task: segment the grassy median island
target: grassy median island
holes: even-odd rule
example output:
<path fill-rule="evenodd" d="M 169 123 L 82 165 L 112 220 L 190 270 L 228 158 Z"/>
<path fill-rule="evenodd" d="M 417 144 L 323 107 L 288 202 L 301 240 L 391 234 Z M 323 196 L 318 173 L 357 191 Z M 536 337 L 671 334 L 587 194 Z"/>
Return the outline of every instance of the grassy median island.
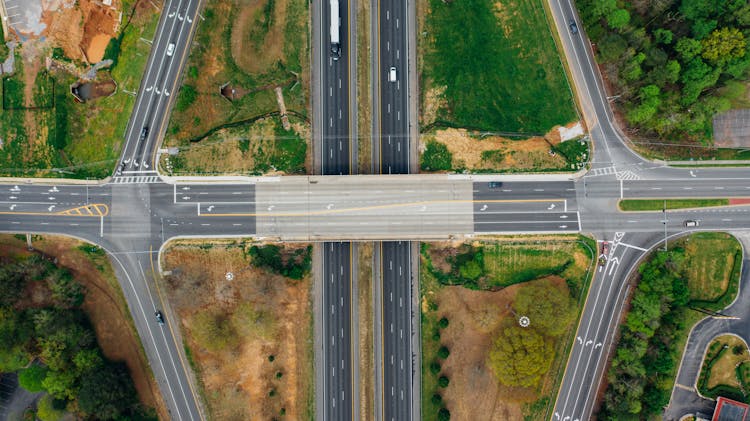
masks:
<path fill-rule="evenodd" d="M 729 206 L 729 199 L 666 199 L 666 205 L 667 210 L 708 207 Z M 623 211 L 659 211 L 663 210 L 665 204 L 665 200 L 661 199 L 624 199 L 619 201 L 619 208 Z"/>
<path fill-rule="evenodd" d="M 595 244 L 583 236 L 550 236 L 546 237 L 501 237 L 468 243 L 425 243 L 421 244 L 420 298 L 422 345 L 422 416 L 424 420 L 463 419 L 547 419 L 563 373 L 569 346 L 588 286 Z M 525 328 L 518 325 L 521 314 L 530 318 L 530 326 Z"/>
<path fill-rule="evenodd" d="M 619 341 L 607 375 L 608 383 L 597 419 L 625 419 L 636 417 L 647 419 L 658 416 L 668 402 L 688 334 L 693 325 L 712 311 L 720 311 L 731 303 L 737 295 L 742 257 L 741 246 L 735 238 L 725 233 L 697 233 L 670 243 L 668 252 L 656 251 L 639 268 L 638 283 L 631 296 L 630 308 L 620 329 Z"/>
<path fill-rule="evenodd" d="M 65 237 L 47 236 L 33 236 L 34 251 L 28 251 L 24 235 L 0 235 L 0 372 L 18 372 L 20 385 L 29 391 L 44 393 L 43 397 L 23 414 L 8 414 L 9 419 L 112 419 L 157 420 L 155 407 L 162 418 L 169 418 L 158 390 L 119 284 L 104 251 L 95 246 Z"/>
<path fill-rule="evenodd" d="M 312 420 L 314 416 L 311 273 L 311 245 L 265 245 L 231 241 L 217 242 L 179 242 L 170 244 L 162 255 L 163 267 L 166 272 L 162 288 L 180 322 L 180 329 L 189 359 L 196 373 L 211 419 L 223 420 L 278 419 Z"/>
<path fill-rule="evenodd" d="M 164 144 L 179 149 L 179 154 L 160 163 L 164 172 L 176 174 L 209 174 L 214 173 L 259 174 L 279 171 L 290 174 L 306 173 L 310 136 L 309 109 L 310 70 L 309 65 L 309 2 L 302 0 L 216 0 L 208 3 L 204 14 L 205 20 L 200 23 L 187 65 L 184 81 L 177 98 Z"/>
<path fill-rule="evenodd" d="M 439 0 L 421 0 L 418 5 L 420 30 L 418 40 L 421 89 L 420 125 L 426 129 L 421 138 L 423 149 L 433 142 L 445 143 L 453 153 L 455 162 L 448 168 L 435 168 L 428 164 L 422 167 L 427 171 L 458 169 L 483 170 L 521 169 L 526 171 L 553 168 L 571 168 L 565 157 L 548 154 L 560 140 L 554 127 L 576 121 L 577 117 L 569 85 L 551 32 L 542 0 L 471 0 L 459 2 L 446 2 Z"/>
<path fill-rule="evenodd" d="M 720 395 L 743 402 L 748 402 L 750 386 L 750 357 L 747 346 L 743 340 L 733 335 L 724 335 L 713 340 L 706 351 L 697 385 L 699 392 L 703 395 L 715 399 Z"/>

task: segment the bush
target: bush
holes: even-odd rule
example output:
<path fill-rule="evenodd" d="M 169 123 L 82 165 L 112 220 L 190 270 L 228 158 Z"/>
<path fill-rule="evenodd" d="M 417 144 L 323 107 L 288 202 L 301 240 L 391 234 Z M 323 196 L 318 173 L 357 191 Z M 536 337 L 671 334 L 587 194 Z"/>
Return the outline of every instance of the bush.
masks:
<path fill-rule="evenodd" d="M 439 362 L 435 361 L 432 361 L 434 362 L 430 363 L 429 369 L 432 374 L 435 375 L 439 374 L 441 370 L 441 366 Z"/>
<path fill-rule="evenodd" d="M 441 346 L 437 354 L 439 358 L 443 359 L 447 359 L 450 354 L 449 349 L 445 346 Z"/>
<path fill-rule="evenodd" d="M 439 387 L 446 388 L 450 383 L 450 381 L 448 377 L 444 375 L 438 379 L 438 383 Z"/>
<path fill-rule="evenodd" d="M 438 420 L 441 421 L 449 421 L 450 419 L 450 412 L 444 407 L 442 407 L 438 412 Z"/>
<path fill-rule="evenodd" d="M 441 404 L 442 402 L 442 397 L 440 394 L 436 393 L 434 394 L 433 394 L 431 398 L 431 402 L 436 406 Z"/>
<path fill-rule="evenodd" d="M 428 141 L 421 158 L 421 169 L 424 171 L 447 171 L 452 169 L 452 156 L 446 145 L 436 141 Z"/>
<path fill-rule="evenodd" d="M 36 364 L 32 364 L 31 366 L 21 371 L 18 376 L 19 384 L 26 390 L 30 392 L 39 392 L 44 390 L 42 383 L 46 376 L 48 371 L 46 367 Z"/>
<path fill-rule="evenodd" d="M 440 331 L 437 328 L 434 332 L 432 337 L 433 341 L 439 341 L 441 337 Z"/>
<path fill-rule="evenodd" d="M 42 421 L 57 421 L 61 419 L 65 415 L 64 406 L 64 401 L 56 401 L 52 396 L 47 394 L 42 397 L 37 404 L 37 417 Z M 57 404 L 57 402 L 62 402 L 63 405 Z M 57 408 L 57 406 L 63 406 L 63 408 Z"/>
<path fill-rule="evenodd" d="M 449 321 L 446 317 L 442 317 L 439 321 L 438 324 L 441 329 L 444 329 L 448 327 L 449 325 Z"/>

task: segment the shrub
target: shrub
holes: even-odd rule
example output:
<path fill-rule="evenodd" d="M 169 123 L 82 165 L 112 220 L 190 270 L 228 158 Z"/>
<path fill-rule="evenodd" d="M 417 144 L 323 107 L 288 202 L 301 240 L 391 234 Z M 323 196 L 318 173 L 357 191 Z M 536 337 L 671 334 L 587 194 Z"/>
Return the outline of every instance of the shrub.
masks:
<path fill-rule="evenodd" d="M 440 331 L 437 328 L 434 332 L 432 337 L 433 341 L 439 341 L 441 337 Z"/>
<path fill-rule="evenodd" d="M 450 354 L 450 353 L 449 349 L 445 346 L 441 346 L 439 350 L 438 351 L 438 357 L 442 359 L 447 359 Z"/>
<path fill-rule="evenodd" d="M 742 355 L 744 351 L 744 347 L 742 345 L 738 344 L 733 347 L 732 351 L 734 355 Z"/>
<path fill-rule="evenodd" d="M 31 366 L 21 371 L 18 376 L 19 384 L 26 390 L 30 392 L 39 392 L 44 390 L 42 383 L 47 374 L 47 368 L 43 366 L 35 364 L 32 364 Z"/>
<path fill-rule="evenodd" d="M 440 377 L 438 381 L 438 385 L 443 388 L 447 387 L 450 383 L 450 381 L 448 377 L 444 375 Z"/>
<path fill-rule="evenodd" d="M 283 377 L 283 373 L 281 371 L 277 371 L 275 376 L 277 379 L 281 379 Z"/>
<path fill-rule="evenodd" d="M 436 141 L 428 141 L 421 158 L 421 169 L 425 171 L 446 171 L 452 169 L 452 156 L 446 145 Z"/>
<path fill-rule="evenodd" d="M 436 375 L 440 372 L 441 368 L 440 362 L 434 361 L 430 364 L 429 368 L 430 372 L 435 375 Z"/>
<path fill-rule="evenodd" d="M 443 329 L 447 328 L 449 324 L 449 320 L 445 317 L 443 317 L 439 320 L 438 324 L 441 329 Z"/>
<path fill-rule="evenodd" d="M 431 397 L 431 402 L 435 405 L 440 405 L 442 402 L 442 397 L 440 394 L 436 393 Z"/>
<path fill-rule="evenodd" d="M 443 407 L 438 411 L 438 420 L 441 421 L 449 421 L 450 419 L 450 413 L 447 408 Z"/>

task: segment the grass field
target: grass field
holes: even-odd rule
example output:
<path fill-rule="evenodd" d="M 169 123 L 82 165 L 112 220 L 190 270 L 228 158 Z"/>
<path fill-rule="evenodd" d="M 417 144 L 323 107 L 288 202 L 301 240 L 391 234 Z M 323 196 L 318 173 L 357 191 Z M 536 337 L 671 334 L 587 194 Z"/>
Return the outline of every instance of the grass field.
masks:
<path fill-rule="evenodd" d="M 470 0 L 458 2 L 445 2 L 441 0 L 426 0 L 419 3 L 421 28 L 419 33 L 420 69 L 422 84 L 421 109 L 421 124 L 426 125 L 440 121 L 455 126 L 480 130 L 544 134 L 555 125 L 565 125 L 577 118 L 570 90 L 541 0 Z"/>
<path fill-rule="evenodd" d="M 165 277 L 162 289 L 167 294 L 171 308 L 178 317 L 188 356 L 196 371 L 202 393 L 206 401 L 210 419 L 223 420 L 278 419 L 312 420 L 314 416 L 311 274 L 305 272 L 300 280 L 282 276 L 270 269 L 260 268 L 250 256 L 251 244 L 238 241 L 216 241 L 211 243 L 188 242 L 172 243 L 162 255 L 163 267 L 172 273 Z M 305 245 L 281 246 L 281 261 L 288 262 L 293 258 L 309 252 Z M 231 281 L 226 280 L 227 271 L 235 275 Z"/>
<path fill-rule="evenodd" d="M 218 0 L 208 4 L 187 64 L 187 70 L 170 123 L 165 141 L 167 145 L 179 147 L 181 152 L 194 150 L 204 158 L 200 162 L 189 157 L 183 160 L 183 170 L 192 173 L 214 172 L 247 173 L 264 172 L 283 167 L 294 173 L 306 172 L 294 164 L 292 169 L 284 156 L 268 155 L 266 168 L 249 166 L 241 159 L 225 159 L 227 155 L 236 155 L 235 149 L 241 147 L 255 151 L 268 149 L 267 143 L 278 139 L 283 142 L 287 135 L 271 131 L 268 138 L 249 138 L 250 144 L 245 146 L 228 138 L 226 145 L 212 147 L 215 152 L 207 151 L 203 143 L 214 145 L 218 140 L 214 133 L 222 131 L 254 131 L 257 119 L 280 113 L 281 108 L 273 89 L 281 88 L 285 109 L 306 127 L 296 131 L 305 142 L 309 142 L 309 33 L 309 3 L 302 0 Z M 234 92 L 231 100 L 221 94 L 221 87 Z M 269 119 L 276 126 L 281 127 L 278 119 Z"/>
<path fill-rule="evenodd" d="M 152 39 L 159 18 L 153 7 L 140 8 L 124 31 L 117 49 L 117 64 L 109 71 L 99 71 L 100 77 L 112 77 L 118 85 L 118 91 L 113 96 L 102 98 L 83 104 L 76 103 L 69 93 L 69 86 L 78 79 L 66 70 L 54 70 L 49 73 L 39 71 L 43 62 L 23 63 L 19 55 L 15 63 L 17 67 L 12 89 L 16 92 L 27 92 L 21 95 L 12 94 L 13 100 L 19 105 L 50 105 L 54 95 L 54 108 L 35 110 L 0 110 L 0 137 L 5 141 L 0 153 L 0 172 L 4 175 L 27 176 L 61 176 L 77 178 L 102 178 L 110 174 L 119 155 L 127 124 L 135 99 L 128 91 L 137 91 L 151 46 L 141 39 Z M 26 86 L 32 77 L 38 82 L 29 92 Z M 55 79 L 54 92 L 51 92 L 48 76 Z"/>
<path fill-rule="evenodd" d="M 747 383 L 748 377 L 748 364 L 750 364 L 750 356 L 746 345 L 743 340 L 733 335 L 723 335 L 711 342 L 705 355 L 697 384 L 702 395 L 714 398 L 721 395 L 742 401 L 746 401 L 747 392 L 742 393 L 750 384 Z"/>
<path fill-rule="evenodd" d="M 723 206 L 729 205 L 729 199 L 666 199 L 666 206 L 668 210 L 692 208 Z M 658 199 L 625 199 L 619 201 L 620 210 L 625 211 L 661 211 L 664 207 L 665 201 Z"/>
<path fill-rule="evenodd" d="M 420 280 L 422 351 L 422 379 L 421 402 L 423 420 L 435 420 L 440 406 L 445 406 L 451 413 L 451 419 L 515 419 L 534 420 L 551 418 L 550 407 L 557 392 L 575 327 L 573 322 L 564 334 L 554 341 L 554 358 L 550 369 L 536 388 L 514 388 L 503 386 L 486 366 L 487 354 L 492 341 L 506 319 L 515 317 L 509 310 L 518 291 L 542 279 L 550 280 L 569 293 L 578 304 L 577 313 L 581 308 L 588 286 L 590 266 L 594 255 L 587 249 L 595 247 L 591 241 L 582 237 L 503 237 L 493 240 L 478 241 L 471 244 L 428 243 L 422 244 Z M 476 290 L 446 284 L 446 279 L 450 280 L 452 262 L 465 259 L 468 249 L 476 254 L 481 247 L 486 277 L 493 279 Z M 448 344 L 451 354 L 446 360 L 438 357 L 439 347 Z M 440 374 L 451 377 L 448 388 L 439 388 L 438 381 Z M 440 361 L 440 373 L 434 373 L 430 363 Z M 439 321 L 443 316 L 449 320 L 448 328 L 441 328 Z M 432 396 L 436 393 L 442 396 L 441 402 L 436 402 Z"/>
<path fill-rule="evenodd" d="M 714 303 L 713 309 L 718 311 L 726 307 L 737 294 L 742 256 L 742 250 L 738 241 L 730 235 L 725 233 L 707 233 L 694 234 L 682 240 L 680 244 L 685 250 L 685 262 L 683 270 L 691 293 L 690 299 Z"/>
<path fill-rule="evenodd" d="M 278 117 L 268 117 L 254 122 L 224 129 L 215 132 L 196 144 L 180 148 L 180 154 L 173 156 L 163 156 L 162 167 L 167 173 L 176 175 L 197 174 L 225 174 L 230 173 L 246 175 L 258 175 L 271 173 L 298 174 L 306 174 L 307 142 L 309 135 L 309 126 L 304 122 L 290 117 L 291 128 L 288 132 L 284 130 Z"/>

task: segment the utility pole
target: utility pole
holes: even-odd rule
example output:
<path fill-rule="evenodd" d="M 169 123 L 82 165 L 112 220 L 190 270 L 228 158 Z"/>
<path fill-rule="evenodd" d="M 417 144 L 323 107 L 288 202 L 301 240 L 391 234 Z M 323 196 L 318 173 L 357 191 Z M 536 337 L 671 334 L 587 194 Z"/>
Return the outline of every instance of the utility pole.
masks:
<path fill-rule="evenodd" d="M 664 200 L 663 210 L 663 214 L 664 218 L 662 222 L 663 222 L 664 228 L 664 251 L 666 252 L 668 251 L 667 244 L 667 223 L 666 204 L 666 200 Z"/>
<path fill-rule="evenodd" d="M 86 180 L 86 204 L 88 207 L 89 203 L 89 187 L 88 185 L 89 181 L 89 177 L 87 177 Z"/>

